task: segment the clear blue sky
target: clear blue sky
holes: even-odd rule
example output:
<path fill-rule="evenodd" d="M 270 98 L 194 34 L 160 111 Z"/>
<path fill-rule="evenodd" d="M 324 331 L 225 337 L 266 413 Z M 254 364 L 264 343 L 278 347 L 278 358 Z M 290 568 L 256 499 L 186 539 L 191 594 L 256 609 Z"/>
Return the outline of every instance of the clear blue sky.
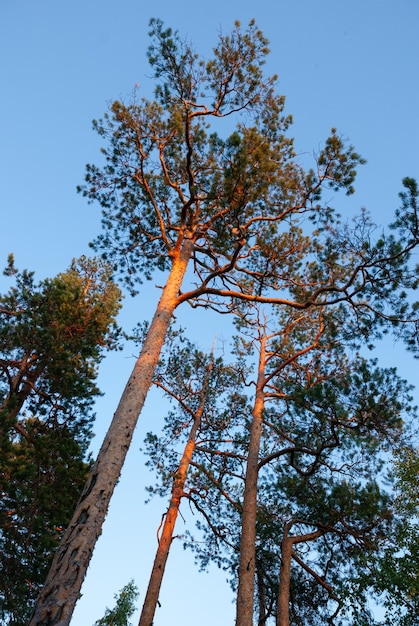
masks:
<path fill-rule="evenodd" d="M 98 160 L 99 141 L 91 129 L 91 119 L 102 116 L 111 100 L 127 96 L 137 82 L 149 97 L 152 89 L 145 55 L 149 18 L 158 17 L 196 42 L 198 52 L 209 53 L 219 30 L 228 31 L 237 18 L 245 25 L 253 16 L 270 41 L 269 72 L 279 74 L 279 91 L 287 96 L 287 112 L 293 115 L 297 150 L 310 153 L 317 150 L 332 126 L 348 138 L 368 161 L 359 174 L 356 194 L 344 206 L 349 215 L 365 205 L 383 225 L 391 219 L 404 176 L 419 177 L 418 0 L 296 0 L 220 1 L 198 3 L 189 1 L 144 3 L 137 0 L 76 0 L 66 3 L 55 0 L 2 0 L 0 8 L 1 97 L 0 102 L 0 263 L 5 265 L 8 252 L 14 252 L 17 266 L 35 270 L 39 278 L 65 270 L 72 258 L 89 252 L 87 244 L 100 231 L 100 212 L 75 193 L 75 187 L 83 180 L 85 163 Z M 157 501 L 145 507 L 144 485 L 150 481 L 138 451 L 146 431 L 162 416 L 163 407 L 154 393 L 149 398 L 98 545 L 72 622 L 73 626 L 91 626 L 113 602 L 113 594 L 133 577 L 143 598 L 156 544 L 155 534 L 166 503 Z M 190 555 L 183 553 L 179 542 L 174 541 L 155 624 L 191 626 L 234 623 L 234 606 L 223 573 L 199 574 Z M 133 364 L 133 356 L 129 350 L 107 359 L 101 370 L 101 386 L 106 395 L 98 403 L 95 446 L 99 445 Z M 127 298 L 121 320 L 128 330 L 138 321 L 148 317 L 159 294 L 151 282 L 134 301 Z M 401 373 L 415 383 L 417 364 L 401 350 L 390 348 L 381 354 L 385 365 L 399 365 Z M 200 336 L 199 325 L 191 323 L 189 332 L 208 349 L 212 339 Z M 215 323 L 212 332 L 222 336 L 223 328 Z M 180 535 L 183 523 L 181 519 L 177 530 Z"/>

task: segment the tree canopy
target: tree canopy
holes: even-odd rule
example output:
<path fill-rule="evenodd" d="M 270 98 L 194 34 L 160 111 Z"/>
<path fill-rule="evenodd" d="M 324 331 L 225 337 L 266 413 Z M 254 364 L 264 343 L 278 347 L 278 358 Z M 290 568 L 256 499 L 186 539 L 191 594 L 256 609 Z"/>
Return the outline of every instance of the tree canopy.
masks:
<path fill-rule="evenodd" d="M 99 391 L 96 385 L 97 367 L 105 349 L 116 346 L 118 335 L 115 317 L 120 305 L 120 289 L 111 281 L 109 270 L 103 263 L 85 258 L 73 262 L 68 270 L 52 278 L 36 282 L 32 272 L 18 272 L 11 256 L 5 272 L 15 283 L 6 294 L 0 296 L 0 488 L 1 492 L 0 511 L 0 619 L 2 624 L 19 625 L 26 623 L 53 556 L 87 476 L 91 462 L 87 455 L 94 415 L 93 404 Z"/>
<path fill-rule="evenodd" d="M 300 315 L 298 325 L 282 319 L 275 333 L 273 323 L 262 326 L 260 319 L 249 326 L 241 322 L 234 352 L 238 360 L 225 363 L 220 357 L 212 361 L 212 380 L 217 382 L 214 392 L 203 405 L 202 419 L 197 422 L 196 408 L 209 356 L 192 349 L 189 343 L 168 341 L 169 357 L 163 356 L 156 374 L 155 384 L 166 392 L 174 407 L 167 415 L 162 434 L 150 433 L 145 441 L 150 465 L 160 477 L 150 493 L 161 495 L 171 494 L 172 501 L 181 478 L 180 498 L 186 499 L 197 518 L 197 533 L 188 528 L 185 544 L 192 548 L 204 568 L 212 561 L 229 571 L 235 592 L 241 575 L 237 567 L 242 554 L 243 520 L 247 515 L 245 490 L 249 488 L 257 502 L 251 527 L 256 531 L 245 561 L 256 582 L 255 606 L 260 626 L 276 618 L 277 624 L 324 623 L 345 624 L 354 611 L 371 620 L 366 605 L 373 586 L 362 587 L 354 582 L 369 575 L 371 566 L 393 545 L 402 546 L 397 537 L 398 522 L 393 513 L 392 493 L 385 489 L 386 477 L 385 454 L 409 437 L 402 422 L 416 413 L 411 405 L 410 386 L 398 377 L 395 369 L 380 369 L 375 361 L 352 356 L 335 334 L 323 331 L 321 341 L 314 341 L 318 333 L 318 316 L 304 324 Z M 188 472 L 181 475 L 179 461 L 189 449 Z M 260 443 L 253 453 L 254 424 L 260 424 Z M 247 470 L 252 454 L 256 454 L 255 477 Z M 287 558 L 289 567 L 287 591 L 283 583 Z M 257 404 L 258 389 L 262 389 L 264 399 Z M 194 449 L 187 448 L 194 430 Z M 260 365 L 252 371 L 251 364 L 257 358 Z M 255 567 L 249 567 L 249 559 L 255 560 Z M 253 614 L 253 600 L 248 600 Z"/>
<path fill-rule="evenodd" d="M 350 221 L 343 218 L 331 204 L 330 193 L 353 194 L 357 168 L 364 162 L 361 156 L 333 128 L 307 169 L 301 164 L 289 136 L 291 118 L 285 114 L 285 98 L 277 93 L 277 76 L 266 76 L 267 40 L 253 20 L 244 30 L 237 21 L 230 34 L 220 33 L 211 57 L 203 60 L 191 43 L 156 19 L 151 20 L 148 56 L 155 88 L 153 100 L 135 93 L 130 103 L 115 101 L 103 118 L 93 123 L 104 144 L 101 164 L 87 166 L 85 182 L 79 189 L 88 201 L 98 203 L 102 210 L 102 229 L 92 246 L 108 260 L 133 294 L 139 290 L 142 281 L 160 273 L 164 287 L 138 357 L 101 448 L 37 602 L 30 626 L 46 622 L 68 624 L 89 562 L 157 366 L 175 310 L 183 303 L 233 315 L 255 304 L 273 307 L 279 320 L 296 328 L 296 349 L 289 362 L 298 362 L 305 332 L 309 346 L 317 343 L 316 333 L 324 323 L 330 338 L 338 336 L 354 349 L 361 344 L 373 346 L 383 333 L 392 332 L 406 341 L 409 348 L 418 351 L 418 306 L 411 295 L 418 285 L 418 271 L 412 255 L 419 242 L 416 181 L 408 177 L 403 181 L 402 204 L 391 224 L 379 229 L 365 210 Z M 255 433 L 263 428 L 264 376 L 261 358 L 258 403 L 252 410 Z M 247 477 L 248 486 L 256 476 L 260 441 L 252 439 L 252 479 Z M 249 626 L 253 614 L 247 603 L 245 615 L 238 612 L 237 626 Z M 253 594 L 239 591 L 239 597 L 253 598 Z M 254 534 L 254 523 L 248 519 L 249 532 Z M 254 490 L 250 509 L 255 512 Z M 241 563 L 242 573 L 246 577 L 246 565 Z"/>
<path fill-rule="evenodd" d="M 103 617 L 95 622 L 94 626 L 130 626 L 130 622 L 128 621 L 135 611 L 135 602 L 138 597 L 139 593 L 134 581 L 131 581 L 121 589 L 119 593 L 115 595 L 116 603 L 115 607 L 112 609 L 107 608 Z"/>

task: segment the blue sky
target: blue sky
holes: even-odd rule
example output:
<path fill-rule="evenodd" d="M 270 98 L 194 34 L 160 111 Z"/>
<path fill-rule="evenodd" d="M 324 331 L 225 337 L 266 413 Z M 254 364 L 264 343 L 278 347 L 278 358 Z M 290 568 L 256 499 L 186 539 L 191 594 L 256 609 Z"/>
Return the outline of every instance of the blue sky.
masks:
<path fill-rule="evenodd" d="M 195 42 L 198 51 L 205 55 L 212 49 L 219 29 L 228 32 L 237 18 L 245 25 L 253 16 L 270 41 L 269 72 L 279 74 L 278 90 L 287 97 L 286 111 L 294 116 L 293 132 L 298 152 L 312 154 L 335 126 L 369 162 L 360 169 L 356 194 L 343 205 L 348 213 L 367 207 L 379 223 L 390 222 L 404 176 L 419 177 L 419 95 L 418 80 L 419 40 L 417 33 L 419 10 L 418 0 L 316 0 L 271 0 L 199 3 L 184 0 L 177 3 L 161 0 L 148 5 L 134 0 L 74 0 L 69 4 L 54 0 L 2 0 L 0 8 L 0 47 L 2 96 L 0 102 L 0 262 L 5 265 L 8 252 L 15 253 L 17 267 L 35 270 L 39 278 L 65 270 L 72 258 L 89 252 L 88 243 L 100 231 L 100 211 L 75 193 L 75 187 L 83 180 L 85 163 L 98 161 L 100 142 L 91 129 L 91 119 L 102 116 L 111 100 L 127 97 L 137 82 L 149 97 L 152 89 L 146 58 L 148 19 L 159 17 Z M 157 501 L 145 507 L 144 485 L 150 481 L 138 451 L 145 432 L 162 417 L 164 408 L 154 392 L 149 397 L 87 577 L 72 623 L 76 626 L 91 626 L 113 602 L 113 594 L 133 577 L 143 598 L 155 548 L 155 534 L 166 503 Z M 183 553 L 179 542 L 174 542 L 155 625 L 180 624 L 187 626 L 234 623 L 234 605 L 223 573 L 198 574 L 191 555 Z M 100 380 L 105 396 L 98 402 L 95 446 L 99 446 L 134 361 L 131 350 L 109 357 L 102 366 Z M 135 300 L 127 298 L 120 320 L 128 329 L 150 315 L 159 293 L 150 282 Z M 415 382 L 418 364 L 401 350 L 391 345 L 380 354 L 385 365 L 399 365 L 401 374 Z M 200 336 L 200 324 L 192 319 L 188 324 L 191 335 L 209 347 L 213 339 Z M 215 319 L 211 332 L 223 335 L 223 320 Z"/>

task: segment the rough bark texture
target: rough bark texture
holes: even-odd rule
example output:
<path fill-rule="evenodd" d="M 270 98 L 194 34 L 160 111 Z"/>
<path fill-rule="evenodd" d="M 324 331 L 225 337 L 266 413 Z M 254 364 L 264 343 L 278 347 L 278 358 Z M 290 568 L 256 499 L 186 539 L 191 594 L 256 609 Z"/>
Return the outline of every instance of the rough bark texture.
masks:
<path fill-rule="evenodd" d="M 93 551 L 107 513 L 111 497 L 120 475 L 139 415 L 143 407 L 174 310 L 182 281 L 191 255 L 193 242 L 185 239 L 183 247 L 173 259 L 172 269 L 164 288 L 140 355 L 126 386 L 98 456 L 73 516 L 55 556 L 43 589 L 37 600 L 31 619 L 28 626 L 68 626 L 70 622 Z"/>
<path fill-rule="evenodd" d="M 250 436 L 248 458 L 246 470 L 242 517 L 242 523 L 240 547 L 240 557 L 238 577 L 238 586 L 236 612 L 236 626 L 253 626 L 255 572 L 255 551 L 256 529 L 258 468 L 260 445 L 263 424 L 264 392 L 265 379 L 264 372 L 265 363 L 266 337 L 262 337 L 260 348 L 258 375 Z"/>
<path fill-rule="evenodd" d="M 154 562 L 139 622 L 139 626 L 152 626 L 162 582 L 172 540 L 181 500 L 184 494 L 184 489 L 191 460 L 195 449 L 196 441 L 196 437 L 200 427 L 205 404 L 207 384 L 211 366 L 210 366 L 206 380 L 204 382 L 200 404 L 194 418 L 194 420 L 174 481 L 170 503 L 165 519 Z"/>

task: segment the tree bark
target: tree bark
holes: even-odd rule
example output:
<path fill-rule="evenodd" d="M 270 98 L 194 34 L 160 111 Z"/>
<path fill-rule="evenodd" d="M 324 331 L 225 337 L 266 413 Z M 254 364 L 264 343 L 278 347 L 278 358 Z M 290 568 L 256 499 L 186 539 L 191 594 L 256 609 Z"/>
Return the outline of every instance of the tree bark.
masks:
<path fill-rule="evenodd" d="M 263 425 L 263 414 L 265 398 L 264 390 L 265 382 L 266 336 L 261 339 L 255 399 L 252 417 L 248 457 L 246 469 L 243 503 L 239 569 L 238 574 L 238 587 L 236 611 L 236 626 L 252 626 L 254 609 L 256 520 L 257 512 L 257 493 L 258 467 L 261 437 Z"/>
<path fill-rule="evenodd" d="M 19 371 L 10 381 L 10 387 L 9 391 L 0 407 L 0 412 L 4 417 L 1 419 L 6 423 L 6 427 L 11 426 L 16 420 L 25 402 L 29 396 L 38 378 L 42 373 L 42 369 L 34 366 L 38 357 L 36 354 L 28 354 L 21 360 Z M 5 370 L 7 370 L 7 361 L 5 364 Z"/>
<path fill-rule="evenodd" d="M 281 545 L 281 560 L 278 595 L 277 612 L 276 626 L 289 626 L 289 604 L 290 586 L 291 564 L 291 560 L 293 548 L 293 538 L 288 535 L 292 522 L 285 524 L 283 539 Z"/>
<path fill-rule="evenodd" d="M 173 257 L 172 268 L 160 299 L 141 352 L 125 388 L 112 421 L 73 516 L 55 556 L 44 586 L 36 602 L 32 616 L 28 626 L 68 626 L 70 622 L 93 551 L 107 513 L 111 497 L 120 475 L 139 415 L 143 407 L 174 310 L 176 306 L 180 288 L 193 250 L 193 239 L 184 239 L 183 245 Z"/>
<path fill-rule="evenodd" d="M 257 592 L 258 602 L 259 615 L 258 620 L 258 626 L 266 626 L 267 617 L 266 596 L 262 570 L 261 570 L 260 566 L 256 565 Z"/>
<path fill-rule="evenodd" d="M 152 626 L 161 586 L 170 549 L 181 500 L 184 494 L 184 488 L 189 468 L 195 448 L 197 434 L 199 430 L 205 405 L 208 381 L 212 367 L 211 361 L 207 371 L 207 375 L 203 385 L 200 404 L 195 414 L 194 419 L 187 443 L 175 476 L 170 503 L 165 519 L 154 562 L 139 622 L 139 626 Z"/>
<path fill-rule="evenodd" d="M 295 553 L 293 546 L 298 543 L 303 543 L 315 540 L 324 534 L 324 530 L 319 529 L 313 532 L 295 536 L 289 536 L 289 532 L 295 521 L 291 520 L 285 524 L 283 539 L 281 545 L 281 559 L 278 594 L 276 626 L 289 626 L 290 621 L 289 614 L 290 590 L 291 566 L 291 559 L 293 558 L 314 577 L 316 581 L 329 591 L 332 594 L 332 588 L 328 585 L 312 570 L 299 559 Z"/>

